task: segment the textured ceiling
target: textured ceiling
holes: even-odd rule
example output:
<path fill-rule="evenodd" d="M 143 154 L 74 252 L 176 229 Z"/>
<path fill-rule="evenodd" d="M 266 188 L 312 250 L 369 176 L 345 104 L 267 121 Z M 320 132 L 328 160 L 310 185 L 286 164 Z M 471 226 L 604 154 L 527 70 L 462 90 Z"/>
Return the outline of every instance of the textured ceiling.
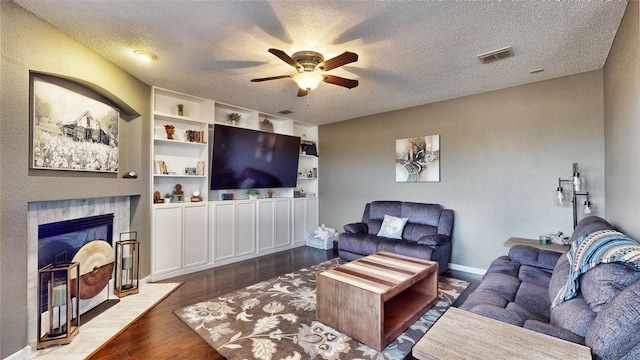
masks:
<path fill-rule="evenodd" d="M 39 1 L 14 0 L 20 5 L 146 83 L 272 114 L 284 109 L 295 112 L 286 117 L 318 125 L 559 77 L 602 68 L 626 7 L 627 1 L 290 1 Z M 299 50 L 315 50 L 330 58 L 346 51 L 357 52 L 360 61 L 332 70 L 327 73 L 359 80 L 360 85 L 352 90 L 323 83 L 307 97 L 298 98 L 296 84 L 290 78 L 251 84 L 249 79 L 294 73 L 295 69 L 266 51 L 271 47 L 283 50 L 290 55 Z M 479 62 L 477 55 L 506 46 L 513 46 L 514 57 L 484 65 Z M 132 53 L 137 49 L 152 51 L 159 59 L 149 64 L 138 62 Z M 543 72 L 530 74 L 531 70 L 543 68 Z"/>

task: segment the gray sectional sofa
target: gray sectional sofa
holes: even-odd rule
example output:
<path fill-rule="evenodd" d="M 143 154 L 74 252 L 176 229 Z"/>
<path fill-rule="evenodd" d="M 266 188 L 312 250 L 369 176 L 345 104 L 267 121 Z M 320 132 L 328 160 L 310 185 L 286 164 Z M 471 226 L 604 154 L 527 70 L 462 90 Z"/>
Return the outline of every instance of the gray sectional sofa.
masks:
<path fill-rule="evenodd" d="M 338 250 L 339 256 L 343 259 L 349 261 L 381 251 L 386 251 L 403 255 L 415 257 L 438 262 L 440 274 L 448 269 L 451 252 L 451 238 L 454 217 L 452 209 L 444 209 L 438 204 L 434 204 L 394 201 L 375 201 L 366 204 L 362 218 L 360 222 L 344 225 L 345 232 L 339 235 Z M 407 219 L 399 239 L 378 236 L 382 226 L 385 215 Z"/>
<path fill-rule="evenodd" d="M 519 245 L 511 248 L 508 255 L 499 257 L 492 262 L 478 287 L 459 308 L 465 310 L 590 347 L 594 359 L 640 359 L 640 272 L 630 264 L 618 262 L 602 263 L 583 273 L 578 279 L 577 296 L 552 307 L 552 303 L 561 289 L 568 282 L 570 265 L 568 255 Z M 613 230 L 612 226 L 602 218 L 592 216 L 584 219 L 578 224 L 570 240 L 572 242 L 601 230 Z"/>

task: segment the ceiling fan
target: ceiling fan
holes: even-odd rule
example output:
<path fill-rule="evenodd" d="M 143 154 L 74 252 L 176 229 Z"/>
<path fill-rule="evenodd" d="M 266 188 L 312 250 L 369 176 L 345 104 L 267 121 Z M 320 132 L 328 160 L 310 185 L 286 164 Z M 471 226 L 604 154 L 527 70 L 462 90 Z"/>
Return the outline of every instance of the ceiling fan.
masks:
<path fill-rule="evenodd" d="M 305 50 L 297 52 L 290 56 L 283 51 L 278 49 L 270 48 L 268 51 L 290 65 L 296 68 L 297 73 L 289 75 L 283 75 L 256 79 L 252 79 L 251 82 L 259 82 L 278 79 L 291 78 L 298 84 L 298 92 L 297 96 L 301 97 L 307 95 L 312 90 L 316 88 L 321 81 L 351 89 L 358 86 L 358 80 L 347 79 L 339 76 L 324 74 L 322 72 L 331 70 L 358 60 L 358 55 L 352 52 L 347 51 L 337 56 L 327 60 L 318 52 Z"/>

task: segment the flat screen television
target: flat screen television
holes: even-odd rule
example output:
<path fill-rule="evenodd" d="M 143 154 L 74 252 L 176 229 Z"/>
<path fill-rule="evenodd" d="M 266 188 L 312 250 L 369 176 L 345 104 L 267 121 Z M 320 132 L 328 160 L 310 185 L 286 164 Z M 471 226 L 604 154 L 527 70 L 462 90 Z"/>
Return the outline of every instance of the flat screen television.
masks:
<path fill-rule="evenodd" d="M 296 187 L 300 146 L 300 137 L 215 124 L 213 131 L 212 159 L 210 185 L 211 190 L 247 189 L 252 188 L 279 188 Z"/>

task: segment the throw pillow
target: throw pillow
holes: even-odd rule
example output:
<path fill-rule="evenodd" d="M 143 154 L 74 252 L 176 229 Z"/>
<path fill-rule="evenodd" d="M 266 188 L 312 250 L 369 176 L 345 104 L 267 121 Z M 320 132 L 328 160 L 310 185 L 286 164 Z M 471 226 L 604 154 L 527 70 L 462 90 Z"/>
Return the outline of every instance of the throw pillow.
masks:
<path fill-rule="evenodd" d="M 392 216 L 385 215 L 380 230 L 377 235 L 378 236 L 390 238 L 395 239 L 401 239 L 404 228 L 409 218 L 400 218 Z"/>

